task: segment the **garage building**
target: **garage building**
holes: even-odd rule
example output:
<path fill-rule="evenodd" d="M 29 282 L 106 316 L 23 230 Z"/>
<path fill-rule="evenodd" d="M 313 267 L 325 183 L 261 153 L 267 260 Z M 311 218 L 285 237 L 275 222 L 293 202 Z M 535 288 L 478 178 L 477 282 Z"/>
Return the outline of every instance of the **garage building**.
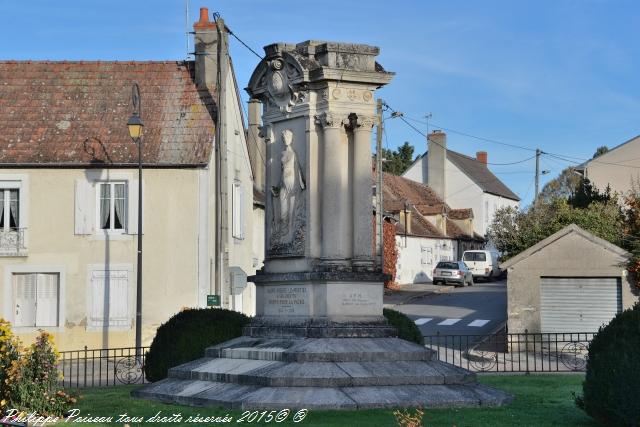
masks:
<path fill-rule="evenodd" d="M 632 306 L 638 299 L 638 293 L 625 267 L 628 252 L 582 229 L 575 224 L 571 224 L 528 249 L 506 261 L 500 266 L 508 271 L 508 332 L 513 333 L 522 333 L 526 331 L 534 333 L 596 332 L 601 325 L 607 323 L 619 312 Z"/>

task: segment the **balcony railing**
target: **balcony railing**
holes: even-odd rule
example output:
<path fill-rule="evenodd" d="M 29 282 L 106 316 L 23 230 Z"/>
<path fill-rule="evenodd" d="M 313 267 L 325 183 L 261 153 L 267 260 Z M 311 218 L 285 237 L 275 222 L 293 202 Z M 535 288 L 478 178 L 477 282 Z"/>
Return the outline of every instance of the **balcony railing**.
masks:
<path fill-rule="evenodd" d="M 21 256 L 26 255 L 27 250 L 25 244 L 25 240 L 26 228 L 13 228 L 15 229 L 0 230 L 0 256 Z"/>

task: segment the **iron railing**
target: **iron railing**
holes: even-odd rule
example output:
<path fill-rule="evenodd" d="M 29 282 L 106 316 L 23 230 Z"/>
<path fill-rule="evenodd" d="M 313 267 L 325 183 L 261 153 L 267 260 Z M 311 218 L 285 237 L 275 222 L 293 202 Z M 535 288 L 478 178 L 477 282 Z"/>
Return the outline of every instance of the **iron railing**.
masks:
<path fill-rule="evenodd" d="M 26 228 L 15 228 L 7 230 L 0 229 L 0 256 L 20 255 L 26 253 L 25 240 L 25 236 Z"/>
<path fill-rule="evenodd" d="M 144 372 L 145 354 L 149 347 L 133 347 L 102 349 L 88 349 L 86 345 L 83 350 L 64 351 L 60 353 L 59 371 L 64 375 L 61 381 L 63 387 L 71 388 L 105 386 L 111 386 L 127 384 L 142 384 L 146 382 Z"/>
<path fill-rule="evenodd" d="M 475 372 L 584 372 L 586 367 L 588 347 L 595 333 L 529 333 L 526 329 L 524 333 L 509 333 L 501 332 L 489 335 L 435 335 L 425 336 L 425 345 L 434 351 L 434 358 Z"/>

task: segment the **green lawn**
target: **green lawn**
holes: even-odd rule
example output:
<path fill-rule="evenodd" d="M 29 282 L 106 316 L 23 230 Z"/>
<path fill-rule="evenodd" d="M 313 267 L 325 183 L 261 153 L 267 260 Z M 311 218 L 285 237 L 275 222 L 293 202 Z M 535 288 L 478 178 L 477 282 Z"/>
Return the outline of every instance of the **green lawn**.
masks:
<path fill-rule="evenodd" d="M 582 375 L 538 375 L 488 376 L 482 375 L 478 377 L 482 383 L 510 392 L 516 396 L 514 402 L 508 406 L 497 408 L 441 409 L 427 409 L 423 422 L 424 426 L 496 426 L 598 426 L 593 421 L 574 405 L 572 393 L 581 391 Z M 179 412 L 184 419 L 197 414 L 204 416 L 223 416 L 227 414 L 234 417 L 234 423 L 242 411 L 229 411 L 213 408 L 194 408 L 182 406 L 168 405 L 129 398 L 129 392 L 134 386 L 80 390 L 82 398 L 77 405 L 83 416 L 115 416 L 126 413 L 132 416 L 149 418 L 161 410 L 166 417 Z M 396 426 L 395 419 L 391 410 L 367 410 L 365 411 L 311 411 L 303 422 L 296 424 L 284 422 L 278 425 L 331 426 Z M 224 425 L 209 423 L 188 423 L 167 424 L 176 426 L 181 425 Z M 88 423 L 75 425 L 116 425 L 115 420 L 113 424 Z M 147 426 L 163 424 L 144 423 Z"/>

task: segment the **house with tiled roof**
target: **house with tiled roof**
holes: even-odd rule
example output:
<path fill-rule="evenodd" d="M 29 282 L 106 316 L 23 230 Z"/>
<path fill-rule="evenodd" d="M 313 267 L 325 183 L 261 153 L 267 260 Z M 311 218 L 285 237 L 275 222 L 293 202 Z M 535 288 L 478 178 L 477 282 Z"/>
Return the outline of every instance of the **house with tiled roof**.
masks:
<path fill-rule="evenodd" d="M 446 133 L 437 130 L 428 135 L 428 148 L 426 152 L 418 157 L 402 176 L 406 178 L 428 185 L 440 198 L 453 208 L 458 209 L 472 209 L 474 214 L 474 231 L 484 237 L 497 209 L 508 206 L 518 207 L 520 198 L 489 170 L 487 151 L 478 151 L 475 158 L 447 149 Z"/>
<path fill-rule="evenodd" d="M 195 27 L 196 60 L 155 62 L 83 61 L 0 61 L 0 316 L 10 321 L 16 332 L 29 342 L 39 328 L 52 332 L 60 349 L 123 347 L 135 345 L 138 206 L 138 147 L 129 136 L 127 122 L 132 113 L 132 86 L 138 84 L 140 116 L 144 124 L 141 142 L 143 262 L 142 267 L 142 344 L 148 346 L 158 326 L 184 307 L 207 307 L 208 296 L 215 295 L 221 306 L 251 314 L 254 309 L 253 287 L 245 278 L 256 271 L 252 243 L 253 180 L 238 89 L 227 52 L 226 32 L 208 20 L 206 8 Z"/>
<path fill-rule="evenodd" d="M 401 284 L 427 282 L 432 280 L 432 272 L 438 262 L 459 260 L 465 250 L 480 249 L 485 245 L 485 239 L 474 231 L 474 217 L 472 208 L 453 209 L 440 198 L 429 186 L 395 175 L 383 173 L 383 199 L 384 211 L 396 217 L 396 245 L 398 252 L 395 281 Z"/>

